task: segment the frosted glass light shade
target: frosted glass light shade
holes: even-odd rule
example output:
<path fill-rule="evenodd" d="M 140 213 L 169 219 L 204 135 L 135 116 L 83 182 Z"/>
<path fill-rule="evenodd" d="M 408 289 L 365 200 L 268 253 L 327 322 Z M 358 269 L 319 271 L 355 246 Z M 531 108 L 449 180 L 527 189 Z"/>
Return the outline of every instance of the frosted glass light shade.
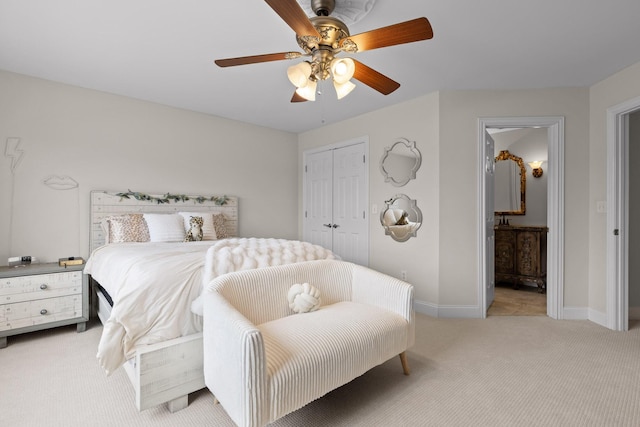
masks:
<path fill-rule="evenodd" d="M 296 88 L 296 92 L 297 94 L 309 101 L 315 101 L 316 90 L 317 86 L 317 82 L 312 80 L 308 80 L 308 84 L 305 86 Z"/>
<path fill-rule="evenodd" d="M 353 76 L 355 71 L 355 65 L 354 61 L 350 58 L 335 58 L 331 63 L 330 69 L 332 73 L 333 79 L 336 83 L 341 84 L 348 82 Z"/>
<path fill-rule="evenodd" d="M 528 163 L 532 169 L 535 169 L 540 168 L 543 162 L 541 161 L 533 161 Z"/>
<path fill-rule="evenodd" d="M 303 87 L 307 85 L 311 74 L 311 64 L 305 61 L 291 66 L 287 70 L 287 75 L 291 83 L 298 88 Z"/>
<path fill-rule="evenodd" d="M 338 99 L 342 99 L 342 98 L 350 93 L 356 86 L 355 84 L 349 81 L 347 81 L 344 83 L 338 83 L 338 82 L 334 80 L 334 87 L 336 91 L 337 97 Z"/>

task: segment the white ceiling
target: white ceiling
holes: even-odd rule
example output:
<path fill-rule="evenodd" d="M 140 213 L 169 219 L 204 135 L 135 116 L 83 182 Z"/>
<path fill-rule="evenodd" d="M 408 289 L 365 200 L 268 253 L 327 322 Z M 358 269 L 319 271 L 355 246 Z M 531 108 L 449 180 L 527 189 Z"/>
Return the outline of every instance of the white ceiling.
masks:
<path fill-rule="evenodd" d="M 402 1 L 378 0 L 372 10 L 360 21 L 348 28 L 354 34 L 423 16 L 429 19 L 435 33 L 432 40 L 362 52 L 354 55 L 358 60 L 402 84 L 396 92 L 385 96 L 356 81 L 358 87 L 343 100 L 336 100 L 331 86 L 314 102 L 290 104 L 293 89 L 286 76 L 286 68 L 294 62 L 282 61 L 225 68 L 216 67 L 213 59 L 299 50 L 293 32 L 263 0 L 0 0 L 0 69 L 215 115 L 291 132 L 302 132 L 439 90 L 504 89 L 589 86 L 640 60 L 640 0 L 547 0 L 525 1 L 503 0 L 406 0 Z"/>

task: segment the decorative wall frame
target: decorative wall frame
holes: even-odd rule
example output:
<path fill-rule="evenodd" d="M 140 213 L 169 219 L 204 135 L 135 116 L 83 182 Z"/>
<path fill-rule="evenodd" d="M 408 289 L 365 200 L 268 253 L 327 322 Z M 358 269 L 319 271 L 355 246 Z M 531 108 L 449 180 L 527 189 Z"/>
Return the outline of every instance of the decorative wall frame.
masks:
<path fill-rule="evenodd" d="M 385 235 L 389 235 L 395 240 L 399 242 L 404 242 L 411 238 L 417 236 L 417 230 L 421 227 L 422 221 L 422 212 L 417 206 L 417 201 L 404 194 L 398 194 L 390 199 L 385 201 L 386 208 L 381 212 L 380 217 L 381 224 L 385 231 Z"/>
<path fill-rule="evenodd" d="M 385 178 L 385 182 L 389 182 L 393 185 L 399 187 L 406 185 L 412 179 L 416 179 L 416 173 L 421 165 L 421 152 L 417 149 L 415 141 L 410 141 L 405 138 L 399 138 L 391 147 L 385 147 L 383 155 L 380 162 L 380 170 Z"/>

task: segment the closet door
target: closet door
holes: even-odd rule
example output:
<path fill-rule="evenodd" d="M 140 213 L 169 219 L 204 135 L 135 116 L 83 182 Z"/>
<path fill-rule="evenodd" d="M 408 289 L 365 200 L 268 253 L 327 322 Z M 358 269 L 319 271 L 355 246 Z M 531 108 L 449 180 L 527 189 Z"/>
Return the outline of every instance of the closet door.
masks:
<path fill-rule="evenodd" d="M 304 240 L 324 247 L 330 249 L 333 247 L 332 209 L 333 187 L 333 152 L 329 150 L 308 155 L 305 167 L 305 187 L 306 196 L 304 210 Z"/>
<path fill-rule="evenodd" d="M 309 154 L 306 156 L 305 175 L 305 200 L 303 224 L 303 235 L 305 240 L 332 250 L 344 260 L 368 266 L 369 241 L 368 236 L 369 221 L 367 212 L 368 200 L 368 167 L 365 144 L 361 143 Z"/>
<path fill-rule="evenodd" d="M 333 150 L 333 250 L 345 260 L 364 265 L 368 265 L 368 222 L 366 205 L 368 192 L 365 176 L 367 165 L 364 149 L 364 143 Z"/>

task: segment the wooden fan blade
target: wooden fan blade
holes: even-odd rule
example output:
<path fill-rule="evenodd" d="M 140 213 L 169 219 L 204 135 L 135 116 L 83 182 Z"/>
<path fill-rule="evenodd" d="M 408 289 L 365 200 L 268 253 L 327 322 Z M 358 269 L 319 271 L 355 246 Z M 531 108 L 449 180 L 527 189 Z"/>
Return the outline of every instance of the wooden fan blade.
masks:
<path fill-rule="evenodd" d="M 242 57 L 223 59 L 215 60 L 216 65 L 223 67 L 235 66 L 242 65 L 274 61 L 289 59 L 299 58 L 301 54 L 297 52 L 283 52 L 281 53 L 277 53 L 258 55 Z"/>
<path fill-rule="evenodd" d="M 343 41 L 350 40 L 356 44 L 358 52 L 424 40 L 433 38 L 433 32 L 428 19 L 423 17 L 412 20 L 377 29 L 351 36 Z"/>
<path fill-rule="evenodd" d="M 292 97 L 290 102 L 292 103 L 305 102 L 308 100 L 301 96 L 295 91 Z"/>
<path fill-rule="evenodd" d="M 355 70 L 353 78 L 367 85 L 381 93 L 387 95 L 391 93 L 400 87 L 400 84 L 386 76 L 371 68 L 356 60 L 354 60 L 355 64 Z"/>
<path fill-rule="evenodd" d="M 292 28 L 297 35 L 301 36 L 310 35 L 315 36 L 320 38 L 320 35 L 296 0 L 265 0 L 268 5 Z"/>

